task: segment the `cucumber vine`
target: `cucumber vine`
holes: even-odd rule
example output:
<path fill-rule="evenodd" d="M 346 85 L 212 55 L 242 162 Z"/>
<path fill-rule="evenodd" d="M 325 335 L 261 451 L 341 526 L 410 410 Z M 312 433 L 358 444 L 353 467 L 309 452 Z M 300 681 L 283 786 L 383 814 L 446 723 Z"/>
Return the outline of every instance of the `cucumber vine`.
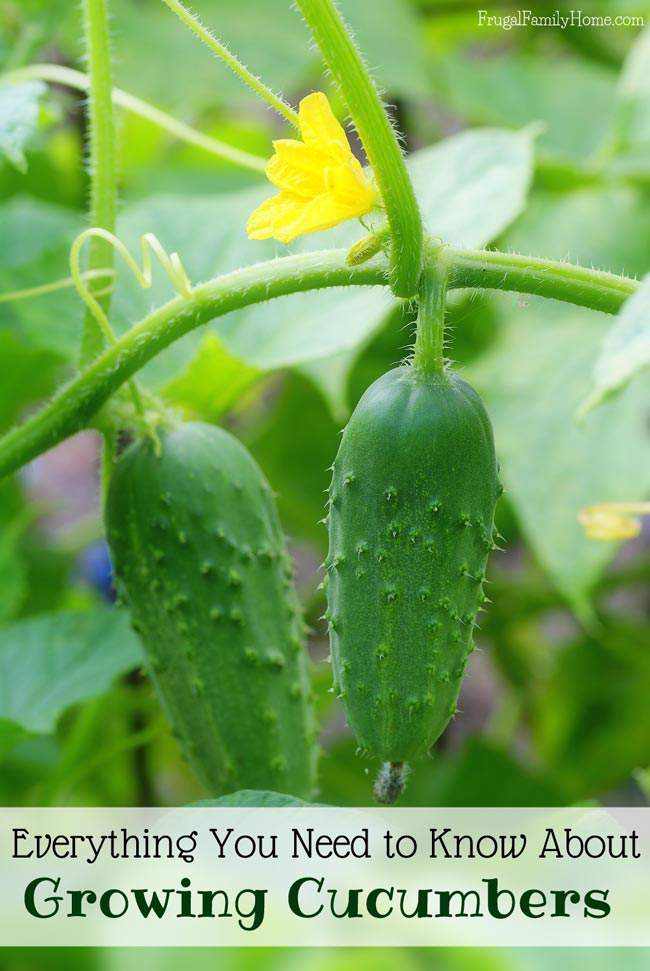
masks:
<path fill-rule="evenodd" d="M 0 476 L 8 475 L 44 451 L 97 420 L 103 408 L 102 427 L 110 427 L 110 399 L 155 355 L 193 329 L 228 312 L 288 294 L 341 286 L 389 286 L 398 297 L 420 300 L 414 360 L 421 366 L 440 368 L 443 355 L 443 292 L 459 288 L 515 291 L 567 302 L 613 314 L 638 287 L 635 279 L 564 262 L 491 250 L 468 250 L 427 239 L 396 133 L 358 49 L 332 0 L 297 0 L 299 8 L 347 104 L 381 194 L 388 224 L 349 251 L 333 249 L 282 257 L 246 267 L 191 287 L 177 255 L 168 256 L 152 234 L 145 234 L 142 271 L 115 235 L 116 179 L 113 108 L 116 104 L 145 118 L 183 140 L 232 163 L 261 172 L 265 161 L 202 133 L 128 93 L 112 87 L 107 0 L 83 0 L 89 75 L 56 65 L 33 65 L 7 74 L 10 79 L 38 78 L 87 90 L 90 127 L 91 227 L 73 244 L 73 276 L 1 296 L 0 300 L 23 299 L 75 284 L 87 307 L 79 373 L 39 412 L 0 438 Z M 114 249 L 118 250 L 144 286 L 151 277 L 148 248 L 162 261 L 177 292 L 175 297 L 140 320 L 122 337 L 109 342 L 100 321 L 109 323 Z M 177 0 L 162 1 L 246 83 L 292 125 L 297 124 L 297 113 L 240 62 Z M 87 270 L 81 270 L 78 254 L 85 240 L 91 241 Z"/>

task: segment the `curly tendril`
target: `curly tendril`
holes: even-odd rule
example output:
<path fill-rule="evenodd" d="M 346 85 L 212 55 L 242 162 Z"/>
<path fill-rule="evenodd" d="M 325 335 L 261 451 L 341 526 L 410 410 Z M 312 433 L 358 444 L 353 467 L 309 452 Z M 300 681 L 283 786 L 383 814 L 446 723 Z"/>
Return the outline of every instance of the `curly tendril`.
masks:
<path fill-rule="evenodd" d="M 72 280 L 81 298 L 97 322 L 108 343 L 115 344 L 116 338 L 105 312 L 96 299 L 98 293 L 91 293 L 86 284 L 87 275 L 80 270 L 81 251 L 86 241 L 92 238 L 101 238 L 108 242 L 123 259 L 142 288 L 149 289 L 153 283 L 152 254 L 156 257 L 177 293 L 188 300 L 192 295 L 192 286 L 179 256 L 177 252 L 168 253 L 153 233 L 143 234 L 140 238 L 141 257 L 142 267 L 140 267 L 123 242 L 111 232 L 98 227 L 91 227 L 80 233 L 73 242 L 70 252 L 70 267 Z"/>
<path fill-rule="evenodd" d="M 157 258 L 177 293 L 188 300 L 192 295 L 192 287 L 179 255 L 175 252 L 168 254 L 153 232 L 141 235 L 140 242 L 142 267 L 140 267 L 123 242 L 111 232 L 99 227 L 91 227 L 81 232 L 73 242 L 70 252 L 70 268 L 72 281 L 79 295 L 96 321 L 108 344 L 116 344 L 117 340 L 104 309 L 97 300 L 106 290 L 91 292 L 86 285 L 87 274 L 81 272 L 80 261 L 82 248 L 89 239 L 98 238 L 105 240 L 123 259 L 142 288 L 149 289 L 153 283 L 152 254 Z M 144 417 L 145 411 L 140 391 L 134 381 L 129 381 L 129 390 L 136 410 L 140 416 Z"/>

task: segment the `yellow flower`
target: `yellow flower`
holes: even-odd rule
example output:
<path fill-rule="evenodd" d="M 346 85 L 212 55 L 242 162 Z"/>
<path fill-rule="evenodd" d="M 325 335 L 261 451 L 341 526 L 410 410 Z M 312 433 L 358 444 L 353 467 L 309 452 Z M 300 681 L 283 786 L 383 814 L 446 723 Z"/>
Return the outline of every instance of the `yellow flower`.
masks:
<path fill-rule="evenodd" d="M 641 532 L 641 522 L 638 515 L 650 515 L 650 502 L 611 502 L 585 507 L 579 513 L 578 520 L 583 527 L 588 538 L 600 540 L 625 540 L 635 538 Z"/>
<path fill-rule="evenodd" d="M 300 235 L 330 228 L 343 221 L 368 213 L 378 201 L 377 189 L 352 153 L 345 131 L 334 116 L 326 96 L 319 91 L 302 99 L 299 106 L 299 124 L 302 140 L 282 139 L 273 142 L 275 153 L 266 166 L 266 174 L 270 182 L 282 191 L 261 204 L 251 215 L 247 224 L 248 238 L 258 240 L 273 238 L 287 244 Z"/>

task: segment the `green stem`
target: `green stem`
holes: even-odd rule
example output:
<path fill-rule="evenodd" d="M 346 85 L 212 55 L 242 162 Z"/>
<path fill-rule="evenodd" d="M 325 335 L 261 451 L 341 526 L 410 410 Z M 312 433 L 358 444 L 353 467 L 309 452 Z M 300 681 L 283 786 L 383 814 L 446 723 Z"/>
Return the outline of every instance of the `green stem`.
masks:
<path fill-rule="evenodd" d="M 7 291 L 0 293 L 0 304 L 44 296 L 63 289 L 75 287 L 76 283 L 72 276 L 27 288 L 20 289 L 13 291 Z M 97 280 L 102 279 L 105 287 L 114 275 L 112 270 L 90 270 L 78 274 L 82 281 Z"/>
<path fill-rule="evenodd" d="M 294 292 L 353 284 L 380 284 L 386 282 L 384 267 L 371 263 L 353 269 L 346 264 L 346 250 L 333 250 L 287 257 L 251 266 L 214 279 L 195 288 L 190 298 L 178 296 L 143 319 L 114 344 L 110 346 L 56 396 L 46 408 L 0 440 L 0 478 L 20 467 L 33 458 L 86 426 L 115 391 L 159 352 L 191 330 L 215 318 L 243 307 Z"/>
<path fill-rule="evenodd" d="M 447 284 L 446 275 L 434 266 L 426 266 L 421 276 L 413 360 L 413 367 L 425 375 L 444 375 L 444 320 Z"/>
<path fill-rule="evenodd" d="M 268 103 L 294 127 L 298 128 L 298 116 L 294 109 L 289 105 L 258 78 L 250 72 L 241 61 L 201 23 L 198 17 L 193 14 L 178 0 L 162 0 L 173 13 L 221 60 L 225 63 L 234 74 L 256 94 Z"/>
<path fill-rule="evenodd" d="M 422 263 L 423 227 L 414 191 L 405 165 L 396 134 L 387 115 L 381 99 L 364 63 L 362 57 L 332 0 L 297 0 L 297 4 L 315 39 L 331 72 L 342 91 L 378 183 L 390 226 L 392 239 L 391 282 L 394 293 L 401 297 L 411 297 L 417 292 Z"/>
<path fill-rule="evenodd" d="M 90 192 L 90 224 L 113 233 L 115 227 L 117 188 L 114 120 L 113 116 L 111 63 L 107 0 L 83 0 L 83 13 L 86 53 L 90 79 L 88 103 Z M 94 318 L 86 313 L 81 354 L 81 365 L 88 363 L 102 349 L 104 338 Z M 113 250 L 103 239 L 94 237 L 89 248 L 88 269 L 110 269 L 113 265 Z M 106 313 L 110 304 L 110 294 L 105 294 L 97 298 Z"/>
<path fill-rule="evenodd" d="M 449 267 L 448 288 L 471 288 L 503 290 L 534 294 L 613 314 L 618 312 L 626 299 L 636 291 L 638 283 L 635 279 L 564 262 L 535 257 L 484 250 L 466 250 L 450 247 L 445 250 L 445 259 Z"/>
<path fill-rule="evenodd" d="M 295 292 L 354 285 L 387 285 L 387 267 L 384 258 L 378 257 L 357 267 L 347 264 L 348 250 L 338 249 L 289 256 L 247 267 L 214 279 L 194 288 L 189 297 L 178 296 L 143 319 L 113 345 L 108 348 L 68 385 L 40 412 L 0 439 L 0 478 L 14 471 L 38 455 L 86 426 L 117 389 L 162 350 L 191 330 L 231 311 Z M 568 264 L 490 251 L 469 251 L 447 247 L 444 252 L 449 288 L 480 288 L 532 293 L 615 314 L 639 285 L 635 280 Z"/>
<path fill-rule="evenodd" d="M 207 152 L 219 158 L 255 172 L 264 173 L 266 163 L 265 159 L 237 148 L 205 134 L 177 119 L 153 105 L 117 87 L 112 88 L 112 100 L 114 105 L 120 107 L 166 131 L 177 139 Z M 38 79 L 83 91 L 89 91 L 90 81 L 88 75 L 67 67 L 51 64 L 36 64 L 1 75 L 5 79 L 11 81 Z"/>

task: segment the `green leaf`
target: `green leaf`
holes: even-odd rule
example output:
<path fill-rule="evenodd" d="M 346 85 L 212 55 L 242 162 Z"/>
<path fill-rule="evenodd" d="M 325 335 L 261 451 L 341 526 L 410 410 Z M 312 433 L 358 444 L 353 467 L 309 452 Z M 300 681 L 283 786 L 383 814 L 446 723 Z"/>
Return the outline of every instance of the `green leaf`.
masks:
<path fill-rule="evenodd" d="M 590 378 L 604 335 L 612 324 L 610 317 L 544 300 L 521 300 L 503 295 L 494 302 L 506 326 L 497 345 L 471 374 L 483 391 L 496 427 L 497 445 L 511 499 L 535 555 L 561 593 L 580 611 L 588 610 L 588 592 L 618 548 L 615 544 L 587 540 L 575 517 L 582 506 L 590 503 L 643 498 L 650 486 L 650 455 L 643 423 L 646 396 L 638 381 L 603 411 L 595 413 L 579 427 L 574 414 L 590 390 Z M 633 274 L 646 272 L 650 245 L 650 224 L 645 196 L 634 189 L 613 187 L 560 194 L 534 193 L 529 207 L 505 237 L 504 248 Z"/>
<path fill-rule="evenodd" d="M 321 521 L 326 513 L 325 496 L 331 473 L 327 471 L 337 450 L 339 441 L 339 427 L 332 422 L 324 401 L 315 388 L 299 375 L 289 375 L 285 380 L 273 408 L 257 418 L 250 429 L 242 428 L 240 433 L 245 443 L 260 464 L 273 487 L 278 493 L 278 504 L 281 520 L 290 535 L 309 540 L 320 549 L 326 542 L 326 530 Z"/>
<path fill-rule="evenodd" d="M 53 731 L 59 718 L 70 705 L 96 697 L 106 691 L 118 675 L 140 664 L 142 659 L 139 641 L 129 626 L 129 618 L 125 612 L 110 608 L 103 608 L 88 612 L 65 612 L 43 615 L 16 623 L 0 630 L 0 720 L 14 724 L 31 733 L 48 733 Z"/>
<path fill-rule="evenodd" d="M 4 268 L 20 269 L 23 265 L 33 264 L 61 245 L 62 241 L 71 240 L 82 227 L 82 220 L 78 213 L 53 204 L 26 197 L 17 196 L 5 203 L 0 210 L 0 265 Z M 64 272 L 60 275 L 67 275 L 68 269 L 67 262 L 61 268 Z M 46 282 L 42 278 L 39 283 Z"/>
<path fill-rule="evenodd" d="M 468 378 L 483 396 L 493 422 L 505 486 L 533 552 L 560 592 L 583 614 L 588 610 L 588 593 L 617 549 L 617 544 L 586 539 L 576 517 L 583 506 L 604 501 L 622 501 L 643 497 L 650 488 L 650 455 L 644 417 L 647 404 L 647 390 L 636 382 L 606 409 L 601 409 L 579 426 L 573 417 L 588 388 L 589 377 L 607 322 L 605 315 L 532 298 L 524 309 L 505 295 L 497 300 L 504 321 L 497 345 L 468 372 Z"/>
<path fill-rule="evenodd" d="M 22 727 L 14 722 L 0 719 L 0 763 L 2 762 L 6 754 L 25 738 L 27 734 Z"/>
<path fill-rule="evenodd" d="M 26 172 L 27 164 L 24 152 L 27 143 L 37 127 L 39 118 L 39 101 L 45 90 L 45 85 L 38 81 L 26 81 L 17 83 L 0 83 L 0 156 L 5 156 L 20 172 Z"/>
<path fill-rule="evenodd" d="M 501 234 L 524 209 L 532 176 L 533 160 L 533 133 L 529 130 L 516 132 L 495 128 L 487 128 L 467 131 L 410 155 L 408 166 L 417 194 L 425 224 L 433 234 L 454 245 L 470 248 L 483 246 Z"/>
<path fill-rule="evenodd" d="M 581 59 L 557 58 L 553 60 L 506 52 L 500 44 L 493 56 L 481 59 L 473 53 L 450 52 L 438 65 L 438 88 L 443 100 L 471 123 L 518 127 L 534 122 L 544 122 L 545 129 L 540 138 L 540 145 L 556 154 L 572 159 L 583 160 L 597 150 L 610 133 L 617 112 L 616 77 L 612 71 Z M 578 121 L 576 113 L 576 104 L 580 106 Z"/>
<path fill-rule="evenodd" d="M 0 385 L 0 430 L 5 430 L 17 420 L 26 406 L 50 394 L 54 389 L 61 372 L 62 358 L 51 351 L 33 347 L 7 330 L 2 330 L 0 324 L 0 359 L 3 363 L 3 379 Z"/>
<path fill-rule="evenodd" d="M 238 807 L 249 808 L 278 808 L 316 805 L 295 797 L 270 791 L 246 790 L 239 791 L 216 799 L 201 800 L 192 804 L 192 808 L 233 808 Z"/>
<path fill-rule="evenodd" d="M 80 213 L 25 197 L 15 197 L 0 208 L 0 294 L 32 287 L 69 276 L 69 250 L 73 239 L 84 226 Z M 12 330 L 19 335 L 24 343 L 70 360 L 76 356 L 83 317 L 83 305 L 73 288 L 52 294 L 0 304 L 0 330 Z"/>
<path fill-rule="evenodd" d="M 233 356 L 215 334 L 208 334 L 199 346 L 196 356 L 182 373 L 163 387 L 162 393 L 171 404 L 182 409 L 187 417 L 199 416 L 214 422 L 226 411 L 256 382 L 262 372 Z"/>
<path fill-rule="evenodd" d="M 623 783 L 638 766 L 647 764 L 650 757 L 650 722 L 647 717 L 647 701 L 650 691 L 650 653 L 643 648 L 648 644 L 650 632 L 647 627 L 627 621 L 608 619 L 596 633 L 581 637 L 558 654 L 548 681 L 541 686 L 539 709 L 534 719 L 536 737 L 542 756 L 571 799 L 583 799 Z"/>
<path fill-rule="evenodd" d="M 627 300 L 604 339 L 593 370 L 592 389 L 581 408 L 583 414 L 601 402 L 610 395 L 620 390 L 637 374 L 650 365 L 650 274 L 644 278 L 638 291 Z"/>

